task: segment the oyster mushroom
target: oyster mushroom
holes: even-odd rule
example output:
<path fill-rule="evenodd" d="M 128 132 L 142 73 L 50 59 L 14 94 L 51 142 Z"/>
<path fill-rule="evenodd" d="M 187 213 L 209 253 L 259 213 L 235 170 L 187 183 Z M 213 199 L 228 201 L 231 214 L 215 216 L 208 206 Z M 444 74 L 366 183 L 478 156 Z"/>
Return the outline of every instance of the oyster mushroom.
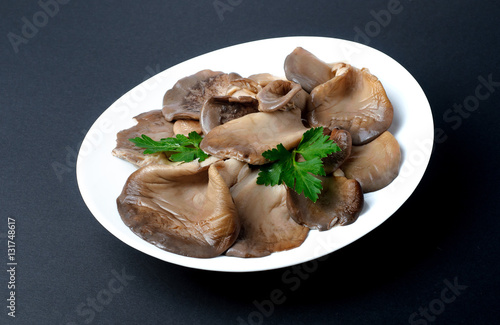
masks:
<path fill-rule="evenodd" d="M 163 106 L 162 110 L 165 117 L 168 121 L 183 119 L 191 119 L 198 120 L 200 115 L 200 111 L 205 101 L 213 96 L 224 95 L 231 81 L 242 77 L 235 73 L 226 74 L 222 72 L 209 70 L 203 70 L 195 74 L 181 79 L 169 90 L 165 94 L 163 100 Z"/>
<path fill-rule="evenodd" d="M 258 112 L 258 101 L 252 97 L 246 96 L 237 97 L 225 96 L 215 96 L 206 101 L 201 111 L 200 120 L 201 128 L 204 134 L 208 134 L 213 128 L 232 120 L 248 114 Z"/>
<path fill-rule="evenodd" d="M 121 194 L 117 200 L 118 210 L 124 223 L 136 234 L 145 240 L 169 252 L 192 257 L 206 258 L 218 256 L 228 249 L 234 242 L 239 234 L 240 222 L 228 187 L 219 169 L 224 167 L 224 162 L 219 162 L 206 167 L 199 167 L 193 164 L 184 164 L 176 167 L 161 165 L 151 165 L 138 169 L 128 179 Z"/>
<path fill-rule="evenodd" d="M 136 146 L 128 139 L 139 137 L 144 134 L 156 141 L 160 140 L 162 138 L 174 137 L 173 124 L 167 121 L 160 110 L 151 110 L 153 111 L 145 112 L 133 118 L 137 121 L 137 124 L 128 129 L 118 132 L 116 141 L 117 143 L 116 147 L 112 150 L 112 155 L 125 160 L 139 167 L 154 163 L 170 164 L 164 153 L 158 153 L 145 155 L 143 153 L 145 149 Z"/>
<path fill-rule="evenodd" d="M 360 146 L 353 146 L 350 157 L 343 163 L 341 167 L 347 178 L 355 179 L 360 183 L 362 188 L 365 193 L 379 190 L 392 182 L 398 176 L 401 160 L 401 153 L 399 144 L 392 134 L 387 130 L 370 143 Z"/>
<path fill-rule="evenodd" d="M 323 231 L 330 229 L 336 225 L 347 225 L 353 223 L 358 217 L 362 209 L 364 203 L 363 192 L 359 183 L 355 180 L 339 176 L 322 177 L 317 175 L 317 178 L 321 179 L 323 188 L 316 202 L 312 202 L 302 194 L 297 194 L 294 190 L 287 188 L 287 207 L 293 219 L 298 223 L 306 226 L 312 229 L 316 229 Z"/>
<path fill-rule="evenodd" d="M 229 256 L 244 257 L 260 257 L 268 255 L 274 252 L 288 250 L 300 246 L 307 236 L 309 229 L 298 224 L 291 219 L 286 206 L 286 190 L 284 185 L 270 187 L 268 186 L 257 185 L 256 181 L 258 174 L 258 169 L 251 172 L 244 178 L 231 188 L 231 192 L 241 221 L 241 229 L 239 237 L 231 248 L 225 254 Z"/>
<path fill-rule="evenodd" d="M 335 77 L 328 81 L 312 89 L 308 118 L 310 125 L 315 126 L 324 126 L 330 128 L 339 127 L 349 131 L 354 145 L 360 145 L 369 142 L 388 129 L 392 122 L 393 116 L 393 108 L 380 81 L 366 69 L 358 69 L 349 65 L 336 70 Z"/>
<path fill-rule="evenodd" d="M 352 142 L 351 136 L 348 131 L 334 128 L 331 133 L 329 139 L 336 143 L 340 147 L 341 151 L 330 154 L 326 157 L 322 159 L 324 168 L 326 175 L 330 174 L 339 168 L 342 164 L 349 156 L 351 152 Z"/>
<path fill-rule="evenodd" d="M 225 95 L 230 96 L 236 97 L 245 96 L 249 96 L 255 98 L 257 94 L 262 88 L 257 82 L 249 78 L 242 78 L 236 79 L 231 81 L 229 85 Z"/>
<path fill-rule="evenodd" d="M 268 73 L 260 73 L 258 74 L 254 74 L 248 77 L 248 79 L 250 79 L 256 82 L 259 86 L 264 87 L 271 82 L 275 80 L 286 80 Z"/>
<path fill-rule="evenodd" d="M 199 134 L 203 133 L 200 124 L 200 122 L 195 120 L 176 120 L 173 126 L 173 131 L 175 135 L 180 134 L 182 134 L 188 136 L 190 132 L 195 132 Z"/>
<path fill-rule="evenodd" d="M 259 165 L 264 164 L 268 161 L 262 156 L 262 153 L 277 146 L 281 142 L 287 150 L 297 146 L 301 139 L 303 134 L 307 129 L 301 122 L 301 110 L 295 107 L 294 109 L 286 111 L 281 110 L 270 113 L 261 112 L 253 113 L 244 116 L 215 127 L 206 135 L 200 144 L 200 148 L 207 153 L 220 158 L 232 158 L 252 164 Z"/>
<path fill-rule="evenodd" d="M 330 80 L 335 75 L 332 71 L 332 67 L 327 64 L 308 51 L 298 46 L 293 52 L 286 57 L 284 65 L 285 74 L 288 80 L 290 80 L 299 84 L 304 88 L 304 90 L 310 93 L 315 87 Z"/>
<path fill-rule="evenodd" d="M 306 108 L 309 95 L 306 91 L 303 90 L 300 84 L 285 80 L 276 80 L 269 83 L 256 95 L 259 102 L 259 111 L 266 112 L 272 112 L 281 109 L 288 109 L 293 107 L 297 107 L 303 110 Z"/>

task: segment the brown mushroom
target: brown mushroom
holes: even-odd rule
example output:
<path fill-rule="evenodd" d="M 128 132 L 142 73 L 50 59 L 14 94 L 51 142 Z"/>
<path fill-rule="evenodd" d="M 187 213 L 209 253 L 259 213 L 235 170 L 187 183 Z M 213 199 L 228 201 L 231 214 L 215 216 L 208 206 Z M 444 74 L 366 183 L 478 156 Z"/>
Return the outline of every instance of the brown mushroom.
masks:
<path fill-rule="evenodd" d="M 231 81 L 242 77 L 235 73 L 226 74 L 222 72 L 209 70 L 203 70 L 195 74 L 181 79 L 169 90 L 165 94 L 163 100 L 163 106 L 162 110 L 165 117 L 168 121 L 183 119 L 191 119 L 198 120 L 200 116 L 200 111 L 205 101 L 213 96 L 225 95 L 228 87 Z"/>
<path fill-rule="evenodd" d="M 194 164 L 185 164 L 175 167 L 163 165 L 150 165 L 139 169 L 129 177 L 120 196 L 117 200 L 118 210 L 124 223 L 136 234 L 145 240 L 169 252 L 187 256 L 205 258 L 218 256 L 228 249 L 234 242 L 239 234 L 240 224 L 236 209 L 231 196 L 229 188 L 221 174 L 218 168 L 223 168 L 223 161 L 201 168 Z"/>
<path fill-rule="evenodd" d="M 195 120 L 176 120 L 173 126 L 173 131 L 175 135 L 180 134 L 188 136 L 190 132 L 195 132 L 199 134 L 203 133 L 200 124 L 200 122 Z"/>
<path fill-rule="evenodd" d="M 304 88 L 304 90 L 310 93 L 315 87 L 330 80 L 335 75 L 332 72 L 332 67 L 319 59 L 314 55 L 301 47 L 297 47 L 293 52 L 286 57 L 284 65 L 285 74 L 288 80 L 290 80 L 299 84 Z"/>
<path fill-rule="evenodd" d="M 360 184 L 355 180 L 339 176 L 322 177 L 316 176 L 321 179 L 323 188 L 317 201 L 313 202 L 302 194 L 297 194 L 294 190 L 287 188 L 287 207 L 293 219 L 298 223 L 306 226 L 312 229 L 317 229 L 321 231 L 330 229 L 336 225 L 347 225 L 356 221 L 363 207 L 364 202 L 363 193 Z"/>
<path fill-rule="evenodd" d="M 237 97 L 225 96 L 216 96 L 207 100 L 203 106 L 200 116 L 200 120 L 201 128 L 204 134 L 207 134 L 215 127 L 248 114 L 258 112 L 258 101 L 252 97 L 246 96 Z"/>
<path fill-rule="evenodd" d="M 237 210 L 241 220 L 241 229 L 239 237 L 231 248 L 225 254 L 229 256 L 244 257 L 260 257 L 268 255 L 274 252 L 288 250 L 300 246 L 304 241 L 307 236 L 309 229 L 298 224 L 291 219 L 286 206 L 286 190 L 284 185 L 274 186 L 273 187 L 267 186 L 257 185 L 256 180 L 259 171 L 257 170 L 251 172 L 244 178 L 231 188 L 231 193 L 234 199 Z"/>
<path fill-rule="evenodd" d="M 337 152 L 330 154 L 326 157 L 322 159 L 324 169 L 327 176 L 332 173 L 339 168 L 342 164 L 349 156 L 351 152 L 352 140 L 350 135 L 348 131 L 335 128 L 331 132 L 329 139 L 338 145 L 341 150 Z"/>
<path fill-rule="evenodd" d="M 259 111 L 266 112 L 272 112 L 280 109 L 282 110 L 297 107 L 303 110 L 306 108 L 309 97 L 308 93 L 302 89 L 301 85 L 287 80 L 276 80 L 269 83 L 256 95 L 259 102 Z"/>
<path fill-rule="evenodd" d="M 200 148 L 207 153 L 220 158 L 232 158 L 252 164 L 261 165 L 267 162 L 262 153 L 273 148 L 282 143 L 285 148 L 290 149 L 297 146 L 306 130 L 301 121 L 301 114 L 300 109 L 296 108 L 286 111 L 281 110 L 270 113 L 261 112 L 253 113 L 244 116 L 215 127 L 206 135 L 200 144 Z"/>
<path fill-rule="evenodd" d="M 308 120 L 311 126 L 324 126 L 330 128 L 339 127 L 349 131 L 354 145 L 364 144 L 372 140 L 388 129 L 392 122 L 393 116 L 393 108 L 380 81 L 366 69 L 358 69 L 349 65 L 338 68 L 334 78 L 312 89 Z"/>
<path fill-rule="evenodd" d="M 137 122 L 137 124 L 128 129 L 118 132 L 116 141 L 117 143 L 116 147 L 112 150 L 112 155 L 125 160 L 139 167 L 154 163 L 168 164 L 169 162 L 164 153 L 149 154 L 147 155 L 143 154 L 145 149 L 136 146 L 128 139 L 139 137 L 144 134 L 156 141 L 165 138 L 174 136 L 173 125 L 174 124 L 167 121 L 160 110 L 154 110 L 140 114 L 134 118 Z"/>
<path fill-rule="evenodd" d="M 362 188 L 365 193 L 379 190 L 392 182 L 398 176 L 401 160 L 401 152 L 398 142 L 390 132 L 386 131 L 370 143 L 360 146 L 353 146 L 350 157 L 343 163 L 341 167 L 347 178 L 355 179 L 360 183 Z"/>

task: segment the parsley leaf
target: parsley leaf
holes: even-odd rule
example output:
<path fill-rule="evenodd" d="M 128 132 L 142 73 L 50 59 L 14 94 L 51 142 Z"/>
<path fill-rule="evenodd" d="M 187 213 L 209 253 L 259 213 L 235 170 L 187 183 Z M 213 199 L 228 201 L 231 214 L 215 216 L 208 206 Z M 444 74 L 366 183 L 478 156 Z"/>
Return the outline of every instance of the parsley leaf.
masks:
<path fill-rule="evenodd" d="M 275 148 L 267 151 L 262 154 L 266 159 L 271 160 L 271 163 L 261 166 L 257 180 L 257 184 L 269 186 L 284 184 L 298 193 L 302 193 L 314 202 L 316 202 L 322 189 L 321 181 L 313 175 L 325 175 L 322 159 L 332 153 L 340 151 L 340 148 L 328 136 L 323 134 L 323 127 L 309 129 L 304 134 L 297 148 L 290 152 L 281 143 Z M 296 157 L 299 153 L 304 159 L 304 161 L 297 162 Z"/>
<path fill-rule="evenodd" d="M 175 153 L 170 156 L 170 160 L 178 162 L 179 161 L 189 162 L 197 159 L 201 162 L 210 156 L 204 152 L 199 147 L 202 137 L 197 132 L 193 131 L 186 136 L 178 133 L 175 137 L 166 138 L 156 141 L 143 134 L 139 137 L 128 139 L 137 146 L 146 149 L 143 154 L 152 154 L 160 152 L 171 152 Z"/>

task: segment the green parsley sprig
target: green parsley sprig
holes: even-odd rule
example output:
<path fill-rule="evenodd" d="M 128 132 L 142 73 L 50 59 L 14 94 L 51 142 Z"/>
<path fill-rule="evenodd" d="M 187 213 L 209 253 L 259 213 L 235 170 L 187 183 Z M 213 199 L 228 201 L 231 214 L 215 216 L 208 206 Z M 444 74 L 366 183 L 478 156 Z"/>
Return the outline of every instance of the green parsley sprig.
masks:
<path fill-rule="evenodd" d="M 276 148 L 266 151 L 262 154 L 265 158 L 271 161 L 271 163 L 261 166 L 257 180 L 257 184 L 269 186 L 275 186 L 283 183 L 290 188 L 294 189 L 299 195 L 303 192 L 306 197 L 316 202 L 322 189 L 321 181 L 313 175 L 325 175 L 322 159 L 330 154 L 342 150 L 328 136 L 323 134 L 323 127 L 318 127 L 310 129 L 304 133 L 298 147 L 289 152 L 281 143 Z M 304 159 L 304 161 L 296 161 L 299 153 Z"/>
<path fill-rule="evenodd" d="M 210 156 L 198 147 L 203 138 L 197 132 L 193 131 L 186 136 L 178 133 L 175 137 L 166 138 L 156 141 L 143 134 L 139 137 L 128 139 L 137 146 L 146 149 L 143 154 L 151 154 L 161 152 L 175 152 L 168 158 L 172 161 L 178 162 L 180 161 L 189 162 L 197 159 L 201 162 Z"/>

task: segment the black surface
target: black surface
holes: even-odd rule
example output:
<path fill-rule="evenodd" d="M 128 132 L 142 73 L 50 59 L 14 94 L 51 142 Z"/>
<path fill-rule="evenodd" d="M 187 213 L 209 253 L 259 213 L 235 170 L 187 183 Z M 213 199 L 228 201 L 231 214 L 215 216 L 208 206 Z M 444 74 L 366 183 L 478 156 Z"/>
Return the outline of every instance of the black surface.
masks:
<path fill-rule="evenodd" d="M 473 112 L 461 115 L 453 112 L 454 105 L 473 100 L 480 77 L 500 82 L 498 21 L 500 7 L 496 1 L 401 1 L 398 13 L 366 39 L 358 36 L 358 30 L 375 25 L 375 15 L 395 1 L 270 1 L 220 0 L 234 5 L 219 18 L 213 1 L 72 1 L 59 5 L 59 11 L 45 21 L 38 1 L 9 1 L 0 3 L 0 137 L 1 141 L 0 198 L 0 266 L 1 324 L 300 324 L 496 324 L 499 317 L 499 213 L 498 131 L 500 88 L 497 84 Z M 187 59 L 223 47 L 259 39 L 295 35 L 335 37 L 363 42 L 390 55 L 408 69 L 422 86 L 430 102 L 439 136 L 426 174 L 414 194 L 387 222 L 360 240 L 328 256 L 326 260 L 290 268 L 247 274 L 231 274 L 194 270 L 163 262 L 131 249 L 105 230 L 93 217 L 81 198 L 77 185 L 74 165 L 76 153 L 85 133 L 104 110 L 153 71 L 161 71 Z M 16 219 L 16 318 L 7 316 L 8 283 L 7 260 L 7 221 L 8 217 Z M 20 35 L 34 16 L 39 20 L 38 32 L 16 47 L 9 41 L 9 33 Z M 111 280 L 124 271 L 127 277 L 120 282 Z M 63 174 L 54 172 L 53 165 L 64 166 Z M 272 296 L 281 291 L 282 295 L 270 306 Z M 454 281 L 460 288 L 445 291 Z"/>

